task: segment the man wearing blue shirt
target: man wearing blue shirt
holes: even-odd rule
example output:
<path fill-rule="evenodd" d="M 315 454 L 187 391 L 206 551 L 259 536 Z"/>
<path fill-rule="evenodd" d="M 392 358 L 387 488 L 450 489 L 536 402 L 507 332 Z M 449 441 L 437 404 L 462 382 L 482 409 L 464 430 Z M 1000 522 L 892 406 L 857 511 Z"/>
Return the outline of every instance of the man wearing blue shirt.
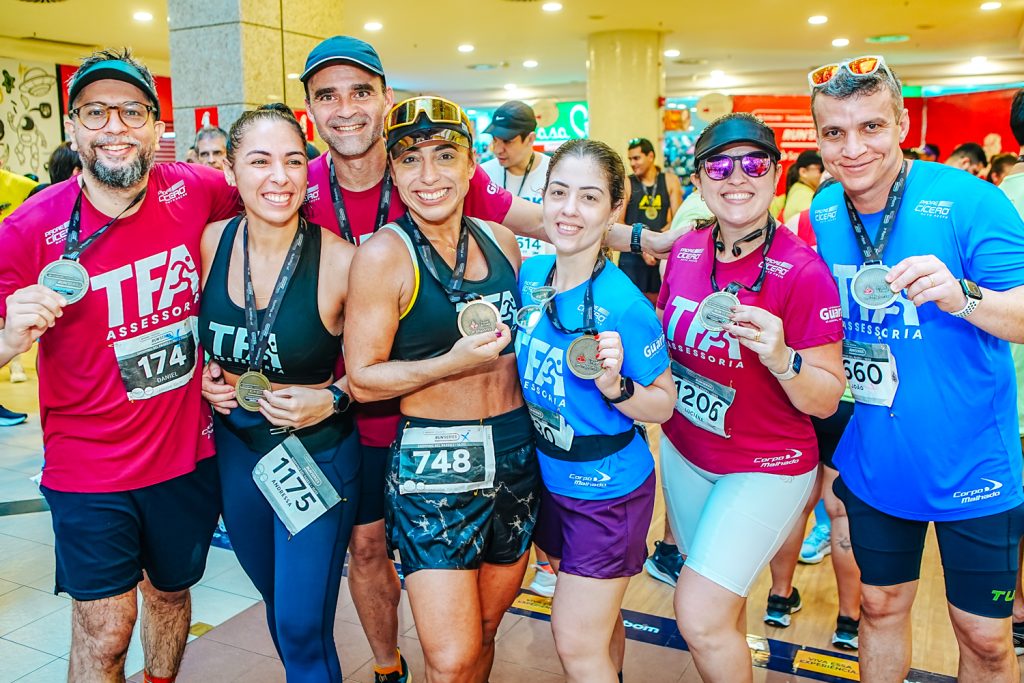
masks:
<path fill-rule="evenodd" d="M 863 574 L 863 615 L 860 633 L 862 681 L 904 681 L 911 661 L 911 609 L 917 588 L 927 524 L 934 521 L 942 559 L 950 614 L 960 649 L 960 681 L 1018 681 L 1020 672 L 1011 645 L 1011 613 L 1017 564 L 1016 546 L 1024 528 L 1024 494 L 1014 398 L 1016 389 L 1008 341 L 1024 341 L 1024 224 L 1000 190 L 957 169 L 920 161 L 904 163 L 900 147 L 910 127 L 898 80 L 880 57 L 862 57 L 811 71 L 812 105 L 824 167 L 840 182 L 817 196 L 810 209 L 820 252 L 839 284 L 845 332 L 844 363 L 857 406 L 834 457 L 841 476 L 834 488 L 848 508 L 854 552 Z"/>

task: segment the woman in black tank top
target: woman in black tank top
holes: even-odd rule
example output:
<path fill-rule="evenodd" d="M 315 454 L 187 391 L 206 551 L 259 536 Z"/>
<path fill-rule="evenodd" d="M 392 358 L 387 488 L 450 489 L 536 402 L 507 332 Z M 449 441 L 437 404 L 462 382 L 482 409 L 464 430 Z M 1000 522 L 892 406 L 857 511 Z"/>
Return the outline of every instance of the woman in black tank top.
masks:
<path fill-rule="evenodd" d="M 350 282 L 352 295 L 346 323 L 346 359 L 354 398 L 364 402 L 401 396 L 402 421 L 388 463 L 386 520 L 390 542 L 399 550 L 430 681 L 486 680 L 493 659 L 494 635 L 523 578 L 536 511 L 539 478 L 529 416 L 524 407 L 512 348 L 514 319 L 518 304 L 516 280 L 520 256 L 514 235 L 504 227 L 464 218 L 463 205 L 475 168 L 468 120 L 457 105 L 437 97 L 420 97 L 395 105 L 386 122 L 391 174 L 409 215 L 382 229 L 360 247 L 354 260 Z"/>
<path fill-rule="evenodd" d="M 343 562 L 359 499 L 359 445 L 350 414 L 347 378 L 337 379 L 349 266 L 355 248 L 335 235 L 305 221 L 299 214 L 306 193 L 307 165 L 304 134 L 288 108 L 272 105 L 244 113 L 231 129 L 225 172 L 229 183 L 237 186 L 246 211 L 241 217 L 208 225 L 202 241 L 203 290 L 198 333 L 204 350 L 212 356 L 203 374 L 203 393 L 215 410 L 214 430 L 226 528 L 237 557 L 265 601 L 270 629 L 289 681 L 341 683 L 342 672 L 332 631 Z"/>

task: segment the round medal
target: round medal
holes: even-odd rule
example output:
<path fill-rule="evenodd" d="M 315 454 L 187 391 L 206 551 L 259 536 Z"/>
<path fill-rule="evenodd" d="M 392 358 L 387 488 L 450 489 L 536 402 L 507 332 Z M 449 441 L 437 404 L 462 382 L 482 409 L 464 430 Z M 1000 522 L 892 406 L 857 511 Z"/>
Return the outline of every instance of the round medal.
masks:
<path fill-rule="evenodd" d="M 659 210 L 654 207 L 648 207 L 645 211 L 645 215 L 647 219 L 652 220 L 656 219 L 659 214 Z"/>
<path fill-rule="evenodd" d="M 269 391 L 273 388 L 268 378 L 259 371 L 249 371 L 239 376 L 235 386 L 236 398 L 239 405 L 244 409 L 251 412 L 258 412 L 260 408 L 258 402 L 263 396 L 263 391 Z"/>
<path fill-rule="evenodd" d="M 731 308 L 740 304 L 738 297 L 734 294 L 726 291 L 712 292 L 700 304 L 695 315 L 708 331 L 716 332 L 723 330 L 725 325 L 730 323 Z"/>
<path fill-rule="evenodd" d="M 603 373 L 603 361 L 597 357 L 598 347 L 598 339 L 592 335 L 582 335 L 573 341 L 566 352 L 567 365 L 573 374 L 582 379 L 595 379 Z"/>
<path fill-rule="evenodd" d="M 851 283 L 852 297 L 860 305 L 869 309 L 880 309 L 888 307 L 899 298 L 900 292 L 893 292 L 885 278 L 890 268 L 881 264 L 863 265 L 853 277 Z"/>
<path fill-rule="evenodd" d="M 497 330 L 500 317 L 498 309 L 491 303 L 481 299 L 467 302 L 458 315 L 457 326 L 463 337 Z"/>
<path fill-rule="evenodd" d="M 89 289 L 89 274 L 79 262 L 68 259 L 59 259 L 46 265 L 40 273 L 38 283 L 51 289 L 65 298 L 69 304 L 75 303 L 83 298 Z"/>

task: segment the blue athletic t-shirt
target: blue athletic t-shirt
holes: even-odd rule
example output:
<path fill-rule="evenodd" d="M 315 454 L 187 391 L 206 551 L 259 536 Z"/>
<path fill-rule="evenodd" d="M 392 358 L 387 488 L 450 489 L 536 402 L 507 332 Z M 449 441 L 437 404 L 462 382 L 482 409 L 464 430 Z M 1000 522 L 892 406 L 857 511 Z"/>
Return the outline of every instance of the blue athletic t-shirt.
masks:
<path fill-rule="evenodd" d="M 918 308 L 903 295 L 887 309 L 864 309 L 852 300 L 850 282 L 864 260 L 852 230 L 841 186 L 837 183 L 818 194 L 810 209 L 820 253 L 839 285 L 845 334 L 848 340 L 888 345 L 895 360 L 899 382 L 891 408 L 858 402 L 833 459 L 850 491 L 874 507 L 896 517 L 916 520 L 945 521 L 976 518 L 1009 510 L 1024 502 L 1021 453 L 1017 425 L 1014 372 L 1008 343 L 941 310 L 932 301 Z M 956 168 L 916 160 L 911 167 L 902 204 L 882 259 L 890 267 L 910 256 L 933 254 L 946 265 L 955 278 L 968 278 L 991 290 L 1004 291 L 1024 284 L 1024 224 L 1001 190 Z M 860 216 L 874 242 L 883 214 Z"/>
<path fill-rule="evenodd" d="M 516 340 L 517 360 L 525 401 L 562 415 L 577 436 L 610 435 L 625 432 L 633 427 L 633 420 L 605 401 L 594 381 L 577 378 L 565 365 L 566 349 L 578 335 L 568 335 L 556 330 L 545 314 L 532 331 L 520 330 Z M 624 355 L 621 373 L 639 385 L 648 386 L 669 366 L 669 359 L 661 326 L 651 303 L 613 263 L 608 262 L 593 284 L 596 328 L 600 332 L 614 330 L 621 335 Z M 552 493 L 579 499 L 598 500 L 623 496 L 637 489 L 653 472 L 654 460 L 648 447 L 638 432 L 626 448 L 602 459 L 586 462 L 568 462 L 550 457 L 538 446 L 538 455 L 544 483 Z M 539 255 L 524 262 L 520 272 L 520 285 L 524 306 L 532 302 L 531 291 L 543 285 L 555 261 L 555 256 Z M 585 283 L 557 295 L 555 301 L 560 322 L 566 329 L 577 329 L 583 326 L 583 300 L 587 287 Z"/>

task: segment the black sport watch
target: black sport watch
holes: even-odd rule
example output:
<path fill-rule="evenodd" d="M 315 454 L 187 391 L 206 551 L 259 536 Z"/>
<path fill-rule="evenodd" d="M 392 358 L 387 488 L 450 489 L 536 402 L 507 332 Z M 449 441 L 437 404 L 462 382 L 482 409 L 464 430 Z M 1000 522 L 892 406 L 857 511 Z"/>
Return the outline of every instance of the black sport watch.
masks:
<path fill-rule="evenodd" d="M 641 238 L 643 231 L 646 227 L 643 223 L 638 222 L 633 224 L 632 229 L 630 243 L 630 251 L 634 254 L 642 254 Z"/>
<path fill-rule="evenodd" d="M 333 394 L 333 413 L 336 415 L 343 413 L 351 406 L 352 400 L 350 396 L 344 391 L 336 386 L 332 384 L 325 388 Z"/>
<path fill-rule="evenodd" d="M 625 401 L 633 397 L 635 390 L 635 386 L 633 381 L 630 377 L 624 376 L 620 376 L 620 396 L 614 399 L 607 399 L 609 404 L 617 404 Z"/>

